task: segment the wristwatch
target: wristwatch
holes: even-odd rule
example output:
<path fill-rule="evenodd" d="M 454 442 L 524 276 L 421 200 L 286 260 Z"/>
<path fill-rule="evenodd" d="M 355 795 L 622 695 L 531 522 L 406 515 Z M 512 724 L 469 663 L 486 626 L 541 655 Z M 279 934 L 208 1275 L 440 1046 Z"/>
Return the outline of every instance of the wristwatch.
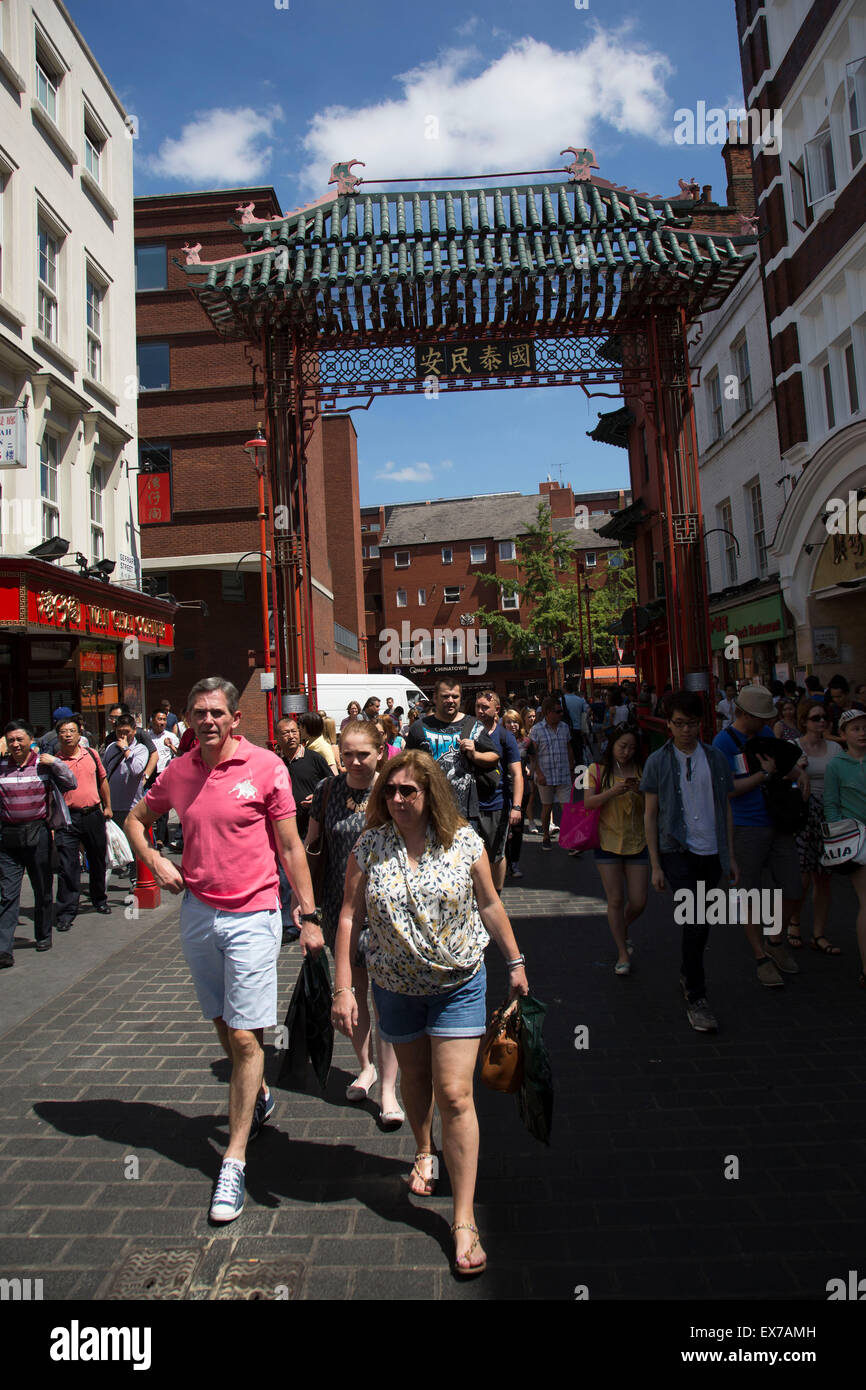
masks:
<path fill-rule="evenodd" d="M 303 922 L 313 922 L 320 926 L 322 919 L 322 913 L 321 909 L 317 907 L 312 913 L 302 913 L 299 919 Z"/>

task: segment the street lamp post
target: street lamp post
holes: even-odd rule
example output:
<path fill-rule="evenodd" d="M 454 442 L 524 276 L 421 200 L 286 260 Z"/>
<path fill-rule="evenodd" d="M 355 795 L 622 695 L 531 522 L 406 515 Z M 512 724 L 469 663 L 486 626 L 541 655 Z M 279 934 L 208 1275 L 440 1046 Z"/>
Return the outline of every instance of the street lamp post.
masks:
<path fill-rule="evenodd" d="M 260 532 L 260 565 L 264 660 L 264 669 L 267 674 L 271 672 L 267 568 L 267 548 L 265 494 L 265 467 L 267 443 L 259 423 L 256 437 L 248 440 L 244 446 L 244 450 L 252 460 L 258 478 L 258 516 Z M 268 737 L 271 746 L 274 742 L 274 724 L 272 700 L 270 691 L 266 691 L 266 705 Z"/>

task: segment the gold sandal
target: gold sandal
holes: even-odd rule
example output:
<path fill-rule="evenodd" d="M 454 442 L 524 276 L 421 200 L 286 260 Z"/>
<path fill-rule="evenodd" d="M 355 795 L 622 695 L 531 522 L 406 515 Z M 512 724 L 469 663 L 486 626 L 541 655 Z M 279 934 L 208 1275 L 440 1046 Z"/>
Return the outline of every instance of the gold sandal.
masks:
<path fill-rule="evenodd" d="M 438 1178 L 438 1154 L 434 1151 L 418 1151 L 416 1155 L 408 1180 L 410 1184 L 413 1176 L 431 1190 L 424 1192 L 417 1192 L 410 1187 L 410 1191 L 416 1196 L 433 1196 Z M 432 1171 L 430 1177 L 424 1176 L 419 1167 L 419 1160 L 429 1157 L 432 1161 Z"/>
<path fill-rule="evenodd" d="M 456 1254 L 456 1240 L 455 1242 L 455 1254 L 452 1266 L 453 1273 L 460 1277 L 470 1277 L 479 1275 L 485 1271 L 487 1266 L 487 1258 L 485 1254 L 483 1262 L 477 1265 L 461 1265 Z M 480 1244 L 480 1237 L 476 1226 L 471 1223 L 456 1223 L 451 1226 L 451 1233 L 453 1238 L 458 1230 L 465 1229 L 474 1233 L 474 1239 L 468 1250 L 463 1254 L 462 1259 L 469 1260 L 475 1250 Z"/>

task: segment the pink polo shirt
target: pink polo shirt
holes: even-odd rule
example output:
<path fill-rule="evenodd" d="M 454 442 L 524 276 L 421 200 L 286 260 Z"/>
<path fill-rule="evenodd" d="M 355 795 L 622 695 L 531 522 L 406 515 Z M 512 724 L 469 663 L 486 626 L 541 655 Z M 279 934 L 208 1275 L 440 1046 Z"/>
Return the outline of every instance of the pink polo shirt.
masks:
<path fill-rule="evenodd" d="M 229 912 L 254 912 L 279 907 L 279 880 L 274 832 L 270 823 L 297 814 L 286 766 L 279 757 L 239 736 L 237 749 L 232 757 L 210 770 L 204 763 L 198 745 L 185 756 L 173 759 L 144 797 L 149 810 L 159 816 L 175 807 L 182 822 L 184 843 L 182 869 L 187 888 L 204 903 Z"/>

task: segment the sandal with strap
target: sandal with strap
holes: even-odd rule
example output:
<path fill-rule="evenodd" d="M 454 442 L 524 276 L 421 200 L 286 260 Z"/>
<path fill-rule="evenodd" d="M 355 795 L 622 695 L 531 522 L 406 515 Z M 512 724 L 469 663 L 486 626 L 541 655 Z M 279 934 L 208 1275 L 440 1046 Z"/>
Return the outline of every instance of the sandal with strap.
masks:
<path fill-rule="evenodd" d="M 438 1176 L 438 1154 L 434 1151 L 420 1151 L 416 1153 L 414 1162 L 408 1178 L 410 1185 L 410 1192 L 418 1196 L 434 1196 Z M 425 1176 L 419 1166 L 419 1161 L 429 1157 L 432 1161 L 432 1170 L 430 1176 Z M 425 1191 L 418 1191 L 411 1187 L 411 1183 L 413 1176 L 429 1190 Z"/>
<path fill-rule="evenodd" d="M 473 1277 L 479 1275 L 485 1271 L 487 1266 L 487 1259 L 486 1255 L 481 1263 L 475 1265 L 459 1263 L 456 1253 L 456 1239 L 455 1241 L 455 1255 L 452 1266 L 453 1273 L 460 1277 Z M 450 1227 L 453 1238 L 460 1229 L 468 1230 L 474 1233 L 474 1239 L 468 1250 L 459 1258 L 469 1260 L 475 1250 L 480 1244 L 480 1237 L 476 1226 L 471 1223 L 456 1223 Z"/>
<path fill-rule="evenodd" d="M 810 945 L 811 949 L 828 956 L 839 956 L 842 954 L 841 949 L 823 935 L 812 938 Z"/>
<path fill-rule="evenodd" d="M 802 948 L 803 944 L 799 928 L 800 924 L 798 922 L 790 924 L 786 936 L 787 943 L 793 949 L 798 950 Z M 797 930 L 792 930 L 793 926 Z"/>

